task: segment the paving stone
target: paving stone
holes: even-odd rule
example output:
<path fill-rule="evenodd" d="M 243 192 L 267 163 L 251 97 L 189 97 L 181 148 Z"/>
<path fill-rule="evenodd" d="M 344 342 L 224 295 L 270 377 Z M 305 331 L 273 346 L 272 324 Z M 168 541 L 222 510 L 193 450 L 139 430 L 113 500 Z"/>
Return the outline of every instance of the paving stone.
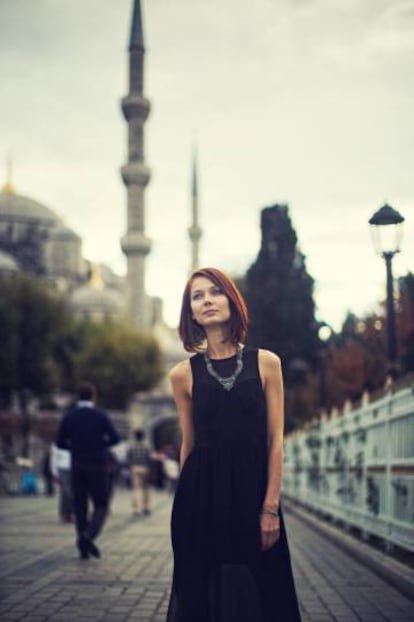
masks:
<path fill-rule="evenodd" d="M 102 559 L 83 562 L 77 558 L 73 525 L 61 525 L 56 518 L 56 499 L 18 497 L 3 499 L 0 545 L 0 615 L 2 622 L 70 622 L 165 622 L 173 567 L 169 531 L 171 497 L 166 493 L 154 492 L 154 512 L 148 519 L 132 520 L 130 514 L 130 500 L 127 491 L 117 491 L 112 510 L 99 543 L 103 553 Z M 297 589 L 303 622 L 411 622 L 414 618 L 414 604 L 360 563 L 355 561 L 297 518 L 285 512 Z"/>

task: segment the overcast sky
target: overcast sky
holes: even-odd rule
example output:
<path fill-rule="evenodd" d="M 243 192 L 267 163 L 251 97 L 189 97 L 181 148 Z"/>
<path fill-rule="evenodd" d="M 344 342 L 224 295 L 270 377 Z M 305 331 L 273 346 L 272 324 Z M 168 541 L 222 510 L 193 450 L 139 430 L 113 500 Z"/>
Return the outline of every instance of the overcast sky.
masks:
<path fill-rule="evenodd" d="M 414 0 L 142 0 L 146 45 L 145 93 L 153 105 L 146 127 L 146 161 L 154 173 L 146 194 L 147 233 L 153 240 L 153 249 L 147 260 L 147 290 L 164 298 L 167 320 L 174 325 L 191 255 L 187 233 L 190 215 L 191 148 L 194 141 L 198 144 L 201 221 L 203 228 L 201 261 L 235 274 L 244 272 L 255 259 L 260 243 L 260 209 L 278 202 L 287 203 L 309 271 L 316 281 L 315 295 L 319 317 L 338 327 L 348 308 L 360 314 L 375 308 L 385 289 L 385 263 L 373 253 L 367 220 L 386 200 L 406 217 L 403 251 L 395 260 L 396 275 L 414 270 Z M 126 227 L 126 193 L 118 172 L 126 157 L 126 128 L 118 102 L 127 92 L 127 46 L 133 0 L 0 0 L 0 174 L 4 179 L 7 153 L 11 152 L 14 164 L 13 180 L 19 193 L 47 204 L 83 237 L 85 257 L 106 263 L 122 274 L 126 267 L 118 242 Z"/>

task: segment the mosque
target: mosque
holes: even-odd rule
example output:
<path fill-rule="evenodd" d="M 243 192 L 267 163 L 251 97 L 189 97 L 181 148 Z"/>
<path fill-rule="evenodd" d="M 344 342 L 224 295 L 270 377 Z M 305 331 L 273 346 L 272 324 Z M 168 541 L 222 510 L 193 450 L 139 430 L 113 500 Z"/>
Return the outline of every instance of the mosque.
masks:
<path fill-rule="evenodd" d="M 150 102 L 144 95 L 144 65 L 145 53 L 140 0 L 134 0 L 129 45 L 129 93 L 121 100 L 121 107 L 128 129 L 127 161 L 121 168 L 121 176 L 126 189 L 127 229 L 120 242 L 122 250 L 126 257 L 127 269 L 126 277 L 119 276 L 104 264 L 94 264 L 84 257 L 82 251 L 82 240 L 79 234 L 71 229 L 51 208 L 31 198 L 20 195 L 13 184 L 11 166 L 9 162 L 6 182 L 0 193 L 0 275 L 12 275 L 22 271 L 27 271 L 46 281 L 66 296 L 70 310 L 79 317 L 90 318 L 98 321 L 106 319 L 127 319 L 140 331 L 152 334 L 157 337 L 169 363 L 182 358 L 183 353 L 174 330 L 163 321 L 161 298 L 147 296 L 145 285 L 146 269 L 146 259 L 151 250 L 151 241 L 145 233 L 145 190 L 150 180 L 150 171 L 145 162 L 144 145 L 144 125 L 150 111 Z M 193 166 L 191 221 L 188 231 L 191 244 L 191 270 L 199 265 L 199 245 L 202 232 L 199 223 L 196 159 Z"/>

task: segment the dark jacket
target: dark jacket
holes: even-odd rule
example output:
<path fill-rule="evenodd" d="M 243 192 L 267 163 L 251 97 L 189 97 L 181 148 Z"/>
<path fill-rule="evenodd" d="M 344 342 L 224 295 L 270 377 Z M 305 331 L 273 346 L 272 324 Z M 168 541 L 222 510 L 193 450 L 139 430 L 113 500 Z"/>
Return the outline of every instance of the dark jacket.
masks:
<path fill-rule="evenodd" d="M 72 458 L 72 463 L 101 464 L 105 464 L 107 460 L 107 448 L 119 442 L 120 438 L 111 421 L 107 413 L 93 406 L 86 406 L 81 404 L 72 408 L 67 412 L 62 421 L 59 428 L 56 443 L 58 448 L 70 450 Z"/>

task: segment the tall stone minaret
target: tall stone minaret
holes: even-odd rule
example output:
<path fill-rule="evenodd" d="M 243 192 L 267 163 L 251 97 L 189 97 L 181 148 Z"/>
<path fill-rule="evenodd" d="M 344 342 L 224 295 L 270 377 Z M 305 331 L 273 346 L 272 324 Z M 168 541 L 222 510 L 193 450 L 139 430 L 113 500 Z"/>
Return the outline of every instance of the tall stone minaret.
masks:
<path fill-rule="evenodd" d="M 150 179 L 150 169 L 145 165 L 144 156 L 144 125 L 150 110 L 150 102 L 143 96 L 144 72 L 144 49 L 141 7 L 140 0 L 134 0 L 132 23 L 129 47 L 129 94 L 122 99 L 122 110 L 128 125 L 128 161 L 121 169 L 122 178 L 127 189 L 127 231 L 121 242 L 121 247 L 127 258 L 127 273 L 128 305 L 130 317 L 136 328 L 143 331 L 149 330 L 149 313 L 145 288 L 145 259 L 151 248 L 151 241 L 145 234 L 145 212 L 144 195 L 145 189 Z"/>
<path fill-rule="evenodd" d="M 191 260 L 190 273 L 200 267 L 199 260 L 199 251 L 200 241 L 202 234 L 202 230 L 199 224 L 198 186 L 197 163 L 196 151 L 194 150 L 193 156 L 192 171 L 191 209 L 192 223 L 188 230 L 189 236 L 191 243 Z"/>

